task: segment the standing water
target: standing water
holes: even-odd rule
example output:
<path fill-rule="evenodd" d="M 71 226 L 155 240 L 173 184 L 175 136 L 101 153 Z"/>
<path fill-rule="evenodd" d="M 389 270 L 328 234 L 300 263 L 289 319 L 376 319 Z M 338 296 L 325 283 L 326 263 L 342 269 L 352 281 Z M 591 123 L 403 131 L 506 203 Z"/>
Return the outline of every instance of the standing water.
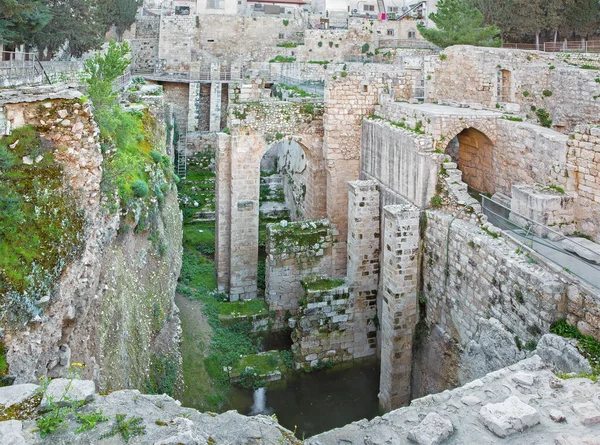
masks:
<path fill-rule="evenodd" d="M 254 390 L 233 389 L 227 409 L 234 409 L 245 415 L 266 414 L 276 414 L 280 424 L 292 431 L 296 430 L 297 438 L 308 437 L 364 418 L 371 419 L 378 415 L 379 366 L 375 360 L 357 363 L 348 368 L 326 370 L 300 374 L 283 381 L 270 383 L 268 387 Z"/>

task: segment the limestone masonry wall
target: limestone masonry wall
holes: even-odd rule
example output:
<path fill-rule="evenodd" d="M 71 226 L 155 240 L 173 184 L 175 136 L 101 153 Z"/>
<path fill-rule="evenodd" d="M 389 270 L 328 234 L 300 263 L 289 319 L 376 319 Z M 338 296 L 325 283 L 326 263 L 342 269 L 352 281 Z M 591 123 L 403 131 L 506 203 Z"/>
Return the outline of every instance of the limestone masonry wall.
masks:
<path fill-rule="evenodd" d="M 600 127 L 583 125 L 577 127 L 574 134 L 568 141 L 568 162 L 574 166 L 573 171 L 569 171 L 570 179 L 574 181 L 578 196 L 576 205 L 578 214 L 577 223 L 579 231 L 592 237 L 596 242 L 600 242 Z"/>
<path fill-rule="evenodd" d="M 325 220 L 271 224 L 267 226 L 265 281 L 267 285 L 265 292 L 265 298 L 270 310 L 277 312 L 278 318 L 282 318 L 288 310 L 292 315 L 297 312 L 299 299 L 305 292 L 299 280 L 311 276 L 319 276 L 330 277 L 332 270 L 332 250 L 337 234 L 335 227 Z"/>
<path fill-rule="evenodd" d="M 434 102 L 449 99 L 464 103 L 475 103 L 494 110 L 498 104 L 505 109 L 533 122 L 537 122 L 536 109 L 544 109 L 548 111 L 555 127 L 562 132 L 568 132 L 582 121 L 593 123 L 599 123 L 600 102 L 596 100 L 600 93 L 600 84 L 594 81 L 598 76 L 598 70 L 581 69 L 565 63 L 555 55 L 544 53 L 503 49 L 462 46 L 455 46 L 446 49 L 444 59 L 434 55 L 428 58 L 425 65 L 427 102 Z"/>
<path fill-rule="evenodd" d="M 423 276 L 423 295 L 426 301 L 427 323 L 431 329 L 440 330 L 454 346 L 456 355 L 461 356 L 457 383 L 464 382 L 493 370 L 489 366 L 503 366 L 501 358 L 491 362 L 489 357 L 497 354 L 491 350 L 486 350 L 486 344 L 477 344 L 472 340 L 478 338 L 483 325 L 489 317 L 493 317 L 523 345 L 530 341 L 537 341 L 542 333 L 547 333 L 552 322 L 565 317 L 583 331 L 599 338 L 600 295 L 591 291 L 557 267 L 545 263 L 540 258 L 532 259 L 504 236 L 490 236 L 474 224 L 457 219 L 452 223 L 448 240 L 448 226 L 453 216 L 434 211 L 428 211 L 423 250 L 422 272 Z M 483 365 L 474 358 L 479 354 L 485 355 L 488 365 Z"/>

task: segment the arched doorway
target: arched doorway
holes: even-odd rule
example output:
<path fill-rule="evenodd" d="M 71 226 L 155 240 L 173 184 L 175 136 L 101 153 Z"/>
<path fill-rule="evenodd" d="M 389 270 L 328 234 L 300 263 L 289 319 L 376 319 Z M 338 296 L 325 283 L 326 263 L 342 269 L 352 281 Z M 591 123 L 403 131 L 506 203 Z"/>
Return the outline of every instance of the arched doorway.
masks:
<path fill-rule="evenodd" d="M 495 194 L 496 182 L 494 167 L 494 146 L 492 142 L 485 134 L 474 128 L 468 128 L 461 131 L 455 138 L 451 140 L 446 148 L 446 153 L 450 155 L 453 161 L 457 163 L 458 167 L 463 173 L 462 180 L 473 189 L 481 193 L 488 194 Z"/>
<path fill-rule="evenodd" d="M 307 156 L 301 145 L 294 140 L 285 139 L 274 143 L 264 154 L 260 162 L 260 173 L 258 255 L 257 282 L 258 296 L 263 296 L 265 290 L 266 228 L 267 224 L 279 222 L 283 220 L 292 221 L 304 219 L 306 215 L 307 167 Z"/>

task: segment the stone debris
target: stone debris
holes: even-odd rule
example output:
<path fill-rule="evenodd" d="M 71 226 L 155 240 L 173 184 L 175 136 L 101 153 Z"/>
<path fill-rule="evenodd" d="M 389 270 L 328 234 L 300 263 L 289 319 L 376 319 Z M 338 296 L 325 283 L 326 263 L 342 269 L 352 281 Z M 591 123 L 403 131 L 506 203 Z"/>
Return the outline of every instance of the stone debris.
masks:
<path fill-rule="evenodd" d="M 560 242 L 565 250 L 574 254 L 594 264 L 600 264 L 600 245 L 585 238 L 577 237 L 571 237 Z"/>
<path fill-rule="evenodd" d="M 521 372 L 519 372 L 512 377 L 513 381 L 521 385 L 529 386 L 533 385 L 534 381 L 534 377 L 532 374 Z"/>
<path fill-rule="evenodd" d="M 600 410 L 591 402 L 585 402 L 583 403 L 575 403 L 572 408 L 575 413 L 580 417 L 582 424 L 587 425 L 595 424 L 600 423 Z"/>
<path fill-rule="evenodd" d="M 565 415 L 560 411 L 558 410 L 551 410 L 549 413 L 550 418 L 555 422 L 561 423 L 559 422 L 564 422 L 566 419 Z"/>
<path fill-rule="evenodd" d="M 518 397 L 512 396 L 501 403 L 486 405 L 480 409 L 479 417 L 480 421 L 491 431 L 499 437 L 505 437 L 522 431 L 539 423 L 540 419 L 539 413 L 532 407 L 524 403 Z"/>
<path fill-rule="evenodd" d="M 72 403 L 83 401 L 89 402 L 95 398 L 95 383 L 91 380 L 74 380 L 61 378 L 57 379 L 51 380 L 43 396 L 39 409 L 42 411 L 48 407 L 48 400 L 50 397 L 61 406 L 68 406 Z"/>
<path fill-rule="evenodd" d="M 17 405 L 32 397 L 37 393 L 39 386 L 34 384 L 22 384 L 18 385 L 14 385 L 10 386 L 0 387 L 0 406 L 5 408 L 13 405 Z"/>
<path fill-rule="evenodd" d="M 437 445 L 443 443 L 452 433 L 454 429 L 451 421 L 447 418 L 443 417 L 436 413 L 429 413 L 419 425 L 408 433 L 408 439 L 420 445 Z"/>
<path fill-rule="evenodd" d="M 571 435 L 567 436 L 561 435 L 555 439 L 555 445 L 600 445 L 600 437 L 595 437 L 590 435 L 582 436 L 575 436 Z"/>
<path fill-rule="evenodd" d="M 471 395 L 468 395 L 461 398 L 461 402 L 466 405 L 469 406 L 473 406 L 481 403 L 481 399 L 475 396 Z"/>

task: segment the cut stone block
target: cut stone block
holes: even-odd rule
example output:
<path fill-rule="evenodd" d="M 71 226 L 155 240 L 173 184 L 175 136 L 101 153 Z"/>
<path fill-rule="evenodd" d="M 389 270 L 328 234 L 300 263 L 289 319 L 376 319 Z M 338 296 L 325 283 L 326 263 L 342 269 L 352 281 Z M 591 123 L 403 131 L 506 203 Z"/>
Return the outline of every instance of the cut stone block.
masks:
<path fill-rule="evenodd" d="M 437 445 L 442 443 L 451 435 L 454 430 L 453 426 L 450 420 L 435 413 L 429 413 L 417 427 L 408 432 L 408 439 L 420 445 Z"/>
<path fill-rule="evenodd" d="M 534 376 L 528 373 L 521 372 L 517 372 L 512 378 L 513 381 L 518 384 L 525 386 L 529 386 L 533 385 L 534 381 Z"/>
<path fill-rule="evenodd" d="M 524 403 L 517 396 L 510 396 L 503 402 L 495 404 L 488 404 L 482 407 L 479 413 L 479 419 L 482 424 L 499 437 L 505 437 L 522 431 L 539 423 L 540 421 L 540 416 L 537 410 L 530 406 Z"/>
<path fill-rule="evenodd" d="M 582 424 L 586 425 L 590 425 L 600 423 L 600 410 L 591 402 L 586 402 L 584 403 L 577 403 L 573 404 L 573 410 L 581 419 Z"/>
<path fill-rule="evenodd" d="M 561 242 L 562 247 L 567 251 L 575 254 L 580 257 L 585 259 L 595 264 L 600 264 L 600 245 L 585 238 L 577 237 L 571 237 Z"/>
<path fill-rule="evenodd" d="M 0 406 L 5 407 L 5 408 L 14 405 L 20 404 L 26 400 L 34 396 L 38 390 L 39 386 L 34 384 L 21 384 L 17 385 L 8 386 L 4 387 L 0 387 Z"/>
<path fill-rule="evenodd" d="M 38 410 L 43 411 L 48 407 L 48 400 L 51 396 L 55 402 L 59 404 L 59 406 L 68 406 L 72 403 L 84 401 L 92 401 L 95 397 L 95 383 L 91 380 L 54 379 L 50 382 Z"/>

